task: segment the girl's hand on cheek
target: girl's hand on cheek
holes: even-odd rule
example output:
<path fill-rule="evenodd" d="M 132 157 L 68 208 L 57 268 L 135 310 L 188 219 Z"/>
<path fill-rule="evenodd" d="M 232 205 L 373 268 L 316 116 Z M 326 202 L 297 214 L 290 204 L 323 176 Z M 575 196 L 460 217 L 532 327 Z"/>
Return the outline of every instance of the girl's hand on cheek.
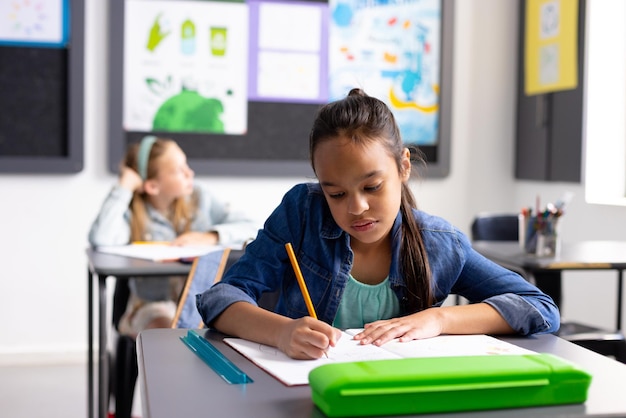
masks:
<path fill-rule="evenodd" d="M 124 165 L 120 165 L 120 169 L 119 182 L 120 186 L 125 188 L 131 191 L 142 191 L 143 181 L 139 174 L 136 171 L 129 167 Z"/>
<path fill-rule="evenodd" d="M 363 344 L 371 344 L 380 346 L 393 339 L 397 339 L 401 342 L 434 337 L 441 334 L 443 327 L 439 313 L 437 308 L 431 308 L 408 316 L 384 320 L 376 321 L 365 325 L 364 331 L 354 336 L 354 340 L 358 340 Z"/>

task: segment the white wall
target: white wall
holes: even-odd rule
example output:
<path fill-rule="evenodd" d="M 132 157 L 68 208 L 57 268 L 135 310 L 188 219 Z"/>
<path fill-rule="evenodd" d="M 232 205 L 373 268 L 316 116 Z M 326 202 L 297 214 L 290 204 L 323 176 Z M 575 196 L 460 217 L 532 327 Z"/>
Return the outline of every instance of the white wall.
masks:
<path fill-rule="evenodd" d="M 0 175 L 0 187 L 3 203 L 0 207 L 2 267 L 0 281 L 0 313 L 3 319 L 0 328 L 0 361 L 15 358 L 15 353 L 30 353 L 32 358 L 53 360 L 65 355 L 84 356 L 87 342 L 87 272 L 85 252 L 87 230 L 101 202 L 116 178 L 106 170 L 107 113 L 106 1 L 86 0 L 85 170 L 73 175 Z M 517 2 L 496 0 L 465 0 L 456 2 L 456 20 L 451 175 L 444 179 L 418 181 L 414 187 L 421 209 L 444 216 L 467 232 L 473 213 L 481 211 L 514 211 L 533 202 L 538 192 L 545 201 L 556 199 L 567 189 L 577 193 L 566 216 L 563 234 L 566 240 L 599 239 L 624 239 L 626 231 L 626 208 L 585 205 L 583 185 L 515 181 L 513 174 L 513 160 L 515 117 L 517 26 Z M 251 204 L 260 220 L 268 215 L 286 190 L 301 178 L 234 178 L 204 177 L 197 180 L 207 183 L 240 208 Z M 567 281 L 565 316 L 613 326 L 614 287 L 608 287 L 602 295 L 603 286 L 614 282 L 602 275 L 591 281 L 586 274 Z M 581 306 L 590 314 L 583 316 Z M 589 291 L 599 292 L 601 299 Z"/>

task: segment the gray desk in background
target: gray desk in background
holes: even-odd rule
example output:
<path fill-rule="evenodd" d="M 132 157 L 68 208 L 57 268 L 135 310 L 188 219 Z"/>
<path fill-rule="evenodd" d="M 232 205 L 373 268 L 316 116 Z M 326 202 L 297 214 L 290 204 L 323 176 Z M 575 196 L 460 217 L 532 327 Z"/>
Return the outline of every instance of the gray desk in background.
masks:
<path fill-rule="evenodd" d="M 98 281 L 98 355 L 97 418 L 105 418 L 108 414 L 108 390 L 109 384 L 108 379 L 107 333 L 109 325 L 107 321 L 107 305 L 106 278 L 112 276 L 119 280 L 126 280 L 131 277 L 152 276 L 160 276 L 165 278 L 170 276 L 187 275 L 192 265 L 175 262 L 167 263 L 157 262 L 103 253 L 87 248 L 88 268 L 88 399 L 88 418 L 94 418 L 94 382 L 93 347 L 94 343 L 93 320 L 94 316 L 93 299 L 93 282 L 96 277 Z"/>
<path fill-rule="evenodd" d="M 495 262 L 517 271 L 522 270 L 531 275 L 536 272 L 547 271 L 586 270 L 612 270 L 617 273 L 616 306 L 616 331 L 622 332 L 622 314 L 623 272 L 626 268 L 626 241 L 587 241 L 572 243 L 563 242 L 560 252 L 554 257 L 541 257 L 525 253 L 516 242 L 490 241 L 475 241 L 471 244 L 475 250 Z"/>
<path fill-rule="evenodd" d="M 170 276 L 186 276 L 191 268 L 191 264 L 175 262 L 158 262 L 98 252 L 99 251 L 89 248 L 86 252 L 88 260 L 88 385 L 88 418 L 94 417 L 103 418 L 107 417 L 109 377 L 107 346 L 107 332 L 110 326 L 107 322 L 107 304 L 106 283 L 107 277 L 114 277 L 119 280 L 127 280 L 132 277 L 161 277 L 166 278 Z M 93 321 L 94 317 L 93 296 L 93 287 L 94 279 L 98 280 L 98 361 L 97 414 L 94 416 L 94 378 L 93 349 L 94 342 Z M 227 268 L 231 265 L 243 254 L 243 250 L 234 250 L 230 251 Z"/>
<path fill-rule="evenodd" d="M 174 329 L 154 329 L 142 332 L 137 340 L 139 379 L 142 397 L 143 418 L 199 417 L 204 416 L 239 418 L 247 417 L 262 418 L 312 418 L 325 416 L 312 402 L 308 386 L 287 387 L 222 342 L 223 335 L 206 330 L 206 337 L 230 360 L 253 379 L 253 383 L 242 385 L 228 385 L 178 338 L 188 330 Z M 593 375 L 587 402 L 583 404 L 530 408 L 506 409 L 449 414 L 419 415 L 420 418 L 477 417 L 559 417 L 626 416 L 626 365 L 573 344 L 553 335 L 549 334 L 525 338 L 521 337 L 501 338 L 506 341 L 537 352 L 546 352 L 558 355 L 582 367 Z"/>

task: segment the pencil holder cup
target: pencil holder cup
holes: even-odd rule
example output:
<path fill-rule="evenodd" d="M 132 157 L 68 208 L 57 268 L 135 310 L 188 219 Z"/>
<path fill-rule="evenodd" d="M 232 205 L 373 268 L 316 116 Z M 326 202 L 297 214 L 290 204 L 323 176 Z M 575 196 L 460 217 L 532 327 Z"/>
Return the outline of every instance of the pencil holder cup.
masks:
<path fill-rule="evenodd" d="M 542 257 L 552 257 L 558 255 L 560 251 L 561 241 L 559 232 L 560 228 L 559 217 L 532 216 L 525 219 L 525 224 L 520 226 L 520 244 L 527 253 L 536 255 Z M 524 221 L 520 217 L 520 223 Z M 522 227 L 524 231 L 522 234 Z"/>

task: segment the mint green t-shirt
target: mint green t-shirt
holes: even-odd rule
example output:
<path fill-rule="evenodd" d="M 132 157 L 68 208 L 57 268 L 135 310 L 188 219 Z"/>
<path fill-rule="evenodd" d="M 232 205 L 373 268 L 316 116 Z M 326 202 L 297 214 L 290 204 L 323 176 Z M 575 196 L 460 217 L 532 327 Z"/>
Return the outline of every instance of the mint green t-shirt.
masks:
<path fill-rule="evenodd" d="M 395 294 L 390 287 L 388 277 L 382 282 L 376 285 L 370 285 L 359 282 L 350 275 L 345 289 L 335 318 L 332 325 L 340 329 L 357 328 L 363 328 L 365 324 L 382 319 L 389 319 L 399 316 L 400 310 L 399 302 Z"/>

